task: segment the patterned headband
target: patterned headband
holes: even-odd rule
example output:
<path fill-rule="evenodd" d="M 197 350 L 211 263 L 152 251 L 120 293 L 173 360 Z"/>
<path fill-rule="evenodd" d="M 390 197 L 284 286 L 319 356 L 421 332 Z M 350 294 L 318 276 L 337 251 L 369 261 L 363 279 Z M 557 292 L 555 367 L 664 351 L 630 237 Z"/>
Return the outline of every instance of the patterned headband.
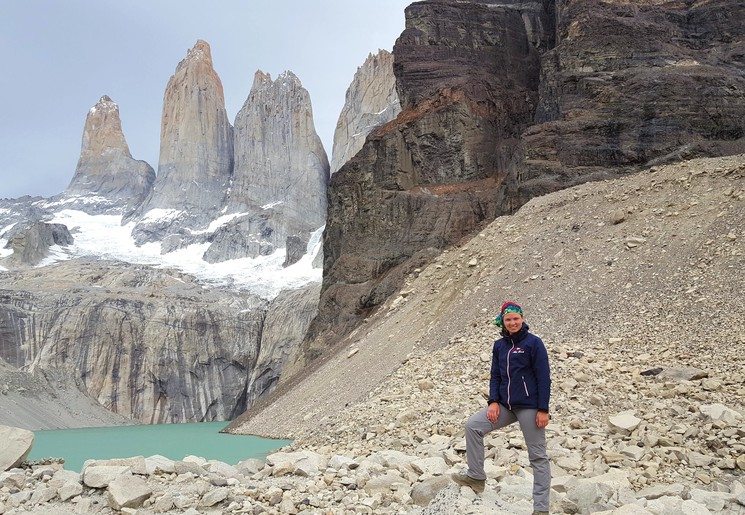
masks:
<path fill-rule="evenodd" d="M 494 324 L 503 329 L 505 328 L 503 320 L 503 316 L 508 313 L 516 313 L 523 316 L 523 312 L 521 307 L 517 303 L 511 302 L 505 302 L 501 308 L 500 314 L 494 319 Z"/>

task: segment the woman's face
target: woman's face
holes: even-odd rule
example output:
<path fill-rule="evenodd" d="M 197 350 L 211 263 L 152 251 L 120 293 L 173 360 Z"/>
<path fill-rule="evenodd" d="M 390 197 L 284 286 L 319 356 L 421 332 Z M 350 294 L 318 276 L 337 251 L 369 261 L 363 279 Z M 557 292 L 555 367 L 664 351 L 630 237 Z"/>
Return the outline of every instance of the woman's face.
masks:
<path fill-rule="evenodd" d="M 510 334 L 514 334 L 520 331 L 524 318 L 523 316 L 514 312 L 510 312 L 505 314 L 502 318 L 505 328 Z"/>

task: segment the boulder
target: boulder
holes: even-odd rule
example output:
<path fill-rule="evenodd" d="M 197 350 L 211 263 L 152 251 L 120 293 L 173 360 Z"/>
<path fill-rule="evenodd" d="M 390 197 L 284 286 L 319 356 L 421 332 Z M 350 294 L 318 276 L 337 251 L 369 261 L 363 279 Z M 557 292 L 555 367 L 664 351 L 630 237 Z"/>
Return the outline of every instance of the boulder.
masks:
<path fill-rule="evenodd" d="M 138 476 L 123 475 L 114 479 L 108 484 L 107 495 L 107 499 L 110 507 L 117 510 L 121 510 L 124 508 L 139 508 L 152 495 L 153 491 L 144 479 Z"/>
<path fill-rule="evenodd" d="M 633 430 L 637 428 L 641 422 L 641 420 L 635 416 L 633 410 L 625 411 L 608 417 L 608 422 L 612 431 L 615 432 L 626 435 L 630 434 Z"/>
<path fill-rule="evenodd" d="M 0 425 L 0 442 L 4 442 L 0 449 L 0 471 L 4 471 L 18 466 L 26 459 L 32 448 L 34 440 L 34 433 L 28 430 L 10 426 Z"/>
<path fill-rule="evenodd" d="M 114 465 L 110 466 L 106 465 L 99 466 L 93 465 L 91 466 L 84 466 L 82 473 L 82 480 L 85 485 L 92 488 L 105 488 L 113 481 L 121 476 L 132 476 L 131 468 L 127 466 Z"/>

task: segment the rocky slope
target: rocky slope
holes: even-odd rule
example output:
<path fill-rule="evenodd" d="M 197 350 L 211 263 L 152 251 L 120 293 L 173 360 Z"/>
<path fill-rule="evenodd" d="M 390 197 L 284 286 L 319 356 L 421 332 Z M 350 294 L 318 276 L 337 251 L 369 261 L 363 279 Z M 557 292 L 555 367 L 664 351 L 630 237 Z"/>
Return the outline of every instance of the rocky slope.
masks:
<path fill-rule="evenodd" d="M 312 326 L 306 359 L 318 354 L 352 330 L 389 297 L 404 276 L 433 255 L 500 214 L 510 213 L 534 196 L 582 182 L 632 172 L 646 166 L 698 156 L 725 155 L 745 150 L 742 48 L 745 40 L 741 2 L 694 3 L 626 2 L 587 0 L 559 4 L 547 2 L 416 2 L 406 9 L 407 26 L 394 47 L 394 71 L 403 113 L 370 135 L 361 151 L 331 177 L 324 254 L 324 280 L 319 316 Z"/>
<path fill-rule="evenodd" d="M 262 462 L 251 460 L 231 466 L 190 457 L 181 462 L 153 458 L 91 464 L 83 475 L 61 473 L 49 464 L 0 475 L 6 490 L 0 493 L 7 514 L 33 507 L 40 513 L 108 513 L 128 498 L 141 514 L 195 511 L 294 513 L 530 514 L 531 477 L 520 431 L 514 427 L 487 437 L 487 492 L 479 496 L 451 484 L 446 474 L 465 466 L 462 425 L 471 412 L 483 406 L 487 395 L 490 351 L 496 331 L 491 321 L 502 300 L 513 299 L 525 306 L 528 322 L 549 347 L 553 384 L 548 443 L 553 469 L 552 513 L 664 514 L 669 513 L 745 513 L 745 432 L 744 319 L 745 250 L 742 223 L 745 212 L 745 155 L 655 167 L 628 177 L 582 185 L 534 199 L 512 216 L 503 216 L 408 277 L 400 292 L 346 340 L 343 350 L 261 414 L 235 425 L 233 430 L 297 438 L 292 445 Z"/>
<path fill-rule="evenodd" d="M 338 119 L 334 134 L 332 158 L 330 169 L 332 174 L 336 171 L 360 150 L 370 132 L 395 118 L 401 109 L 398 97 L 393 69 L 393 55 L 385 50 L 379 50 L 375 55 L 370 54 L 363 64 L 358 68 L 350 85 L 346 92 L 344 105 Z"/>

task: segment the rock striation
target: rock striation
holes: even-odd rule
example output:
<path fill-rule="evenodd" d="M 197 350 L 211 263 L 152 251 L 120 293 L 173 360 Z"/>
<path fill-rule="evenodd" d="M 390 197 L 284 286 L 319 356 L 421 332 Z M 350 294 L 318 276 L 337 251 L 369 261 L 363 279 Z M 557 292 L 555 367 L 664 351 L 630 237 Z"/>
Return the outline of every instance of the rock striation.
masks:
<path fill-rule="evenodd" d="M 139 243 L 161 239 L 168 234 L 175 234 L 182 226 L 206 227 L 216 216 L 224 202 L 233 169 L 233 133 L 226 111 L 222 84 L 213 67 L 210 48 L 207 42 L 199 40 L 178 65 L 174 74 L 169 80 L 164 95 L 158 173 L 150 195 L 137 209 L 134 218 L 143 218 L 133 232 Z M 160 215 L 165 209 L 170 215 L 166 220 Z"/>
<path fill-rule="evenodd" d="M 123 213 L 130 211 L 139 205 L 149 193 L 155 180 L 155 171 L 144 161 L 136 160 L 132 158 L 122 130 L 118 104 L 105 94 L 88 113 L 83 132 L 80 157 L 73 178 L 62 196 L 66 206 L 87 211 L 105 209 L 116 209 Z"/>
<path fill-rule="evenodd" d="M 742 47 L 745 37 L 745 26 L 727 20 L 741 20 L 745 13 L 742 2 L 728 1 L 711 4 L 583 1 L 561 4 L 556 11 L 557 45 L 541 55 L 540 99 L 535 114 L 535 124 L 524 133 L 524 157 L 517 175 L 521 202 L 532 196 L 580 182 L 636 169 L 640 165 L 677 161 L 691 157 L 724 155 L 745 151 L 744 98 Z"/>
<path fill-rule="evenodd" d="M 16 367 L 40 373 L 61 373 L 77 382 L 86 394 L 111 411 L 130 419 L 146 423 L 169 423 L 232 419 L 245 410 L 248 400 L 273 389 L 281 370 L 282 356 L 291 353 L 299 343 L 313 313 L 318 294 L 295 292 L 292 303 L 277 301 L 269 308 L 267 301 L 245 293 L 219 288 L 206 289 L 185 274 L 114 262 L 101 263 L 93 260 L 75 260 L 45 267 L 43 272 L 19 271 L 3 274 L 0 310 L 1 358 Z M 282 322 L 265 324 L 266 317 Z"/>
<path fill-rule="evenodd" d="M 334 134 L 332 156 L 330 168 L 331 173 L 335 172 L 361 149 L 368 134 L 396 117 L 401 109 L 393 69 L 393 54 L 385 50 L 380 50 L 375 54 L 370 54 L 365 61 L 357 70 L 345 96 L 345 102 L 337 122 Z"/>

